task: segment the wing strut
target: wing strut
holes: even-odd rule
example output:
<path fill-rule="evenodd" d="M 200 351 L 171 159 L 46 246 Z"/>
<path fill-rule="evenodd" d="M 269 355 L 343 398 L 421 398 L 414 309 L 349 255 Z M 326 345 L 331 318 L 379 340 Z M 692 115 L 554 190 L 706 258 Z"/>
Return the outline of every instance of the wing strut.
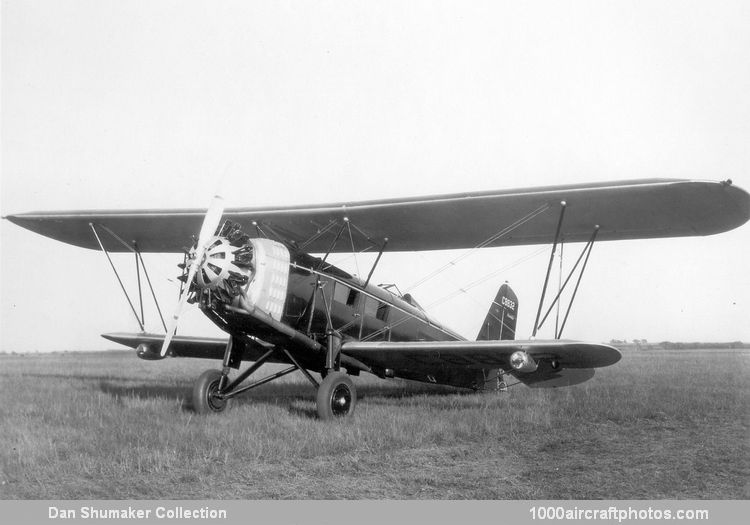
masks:
<path fill-rule="evenodd" d="M 320 261 L 317 268 L 319 270 L 321 270 L 325 264 L 327 259 L 331 252 L 335 247 L 343 232 L 348 222 L 348 218 L 344 218 L 344 222 L 342 223 L 340 228 L 337 233 L 330 247 L 323 258 Z"/>
<path fill-rule="evenodd" d="M 560 339 L 573 303 L 589 258 L 594 242 L 599 230 L 599 225 L 597 225 L 587 246 L 588 250 L 581 271 L 579 275 L 569 304 L 561 326 L 558 333 L 556 335 L 556 339 Z"/>
<path fill-rule="evenodd" d="M 562 241 L 560 248 L 559 262 L 558 283 L 558 296 L 562 291 L 562 281 L 563 269 L 564 249 L 565 245 Z M 555 328 L 555 333 L 557 333 L 559 329 L 560 307 L 560 301 L 557 301 L 556 305 Z"/>
<path fill-rule="evenodd" d="M 372 276 L 386 247 L 389 240 L 386 236 L 383 243 L 380 247 L 379 253 L 378 254 L 369 273 L 365 282 L 364 287 L 367 287 Z"/>
<path fill-rule="evenodd" d="M 330 254 L 334 252 L 344 232 L 347 231 L 351 247 L 351 252 L 354 257 L 357 268 L 357 274 L 359 274 L 359 268 L 357 260 L 352 228 L 366 239 L 370 246 L 360 252 L 364 252 L 374 247 L 378 248 L 379 252 L 369 272 L 363 288 L 367 287 L 377 265 L 389 241 L 387 237 L 383 239 L 383 243 L 379 244 L 349 220 L 348 216 L 344 216 L 339 220 L 331 221 L 311 238 L 300 245 L 302 249 L 310 243 L 317 240 L 328 232 L 339 226 L 338 230 L 323 257 L 318 262 L 315 267 L 307 269 L 319 275 L 326 269 L 326 262 Z M 322 290 L 319 276 L 315 287 L 309 299 L 305 310 L 300 318 L 299 323 L 304 319 L 308 310 L 310 314 L 307 320 L 307 333 L 310 333 L 312 325 L 318 291 L 321 291 L 328 321 L 328 331 L 333 330 L 330 319 L 330 307 Z M 349 327 L 348 323 L 344 328 Z"/>
<path fill-rule="evenodd" d="M 599 226 L 597 224 L 591 236 L 565 280 L 559 288 L 559 290 L 557 294 L 539 323 L 537 328 L 541 328 L 550 314 L 555 305 L 560 305 L 560 298 L 565 288 L 572 277 L 576 269 L 585 255 L 586 257 L 585 261 L 587 261 L 592 246 L 599 230 Z M 557 334 L 555 339 L 559 339 L 562 329 L 558 329 L 558 324 L 556 323 L 555 333 Z M 584 265 L 579 276 L 576 286 L 576 291 L 579 285 L 585 266 L 585 262 Z M 570 305 L 567 311 L 570 312 Z M 561 253 L 562 251 L 562 245 L 561 243 Z"/>
<path fill-rule="evenodd" d="M 167 332 L 166 324 L 157 298 L 145 263 L 140 250 L 135 240 L 131 246 L 110 229 L 105 226 L 88 223 L 101 249 L 105 254 L 113 270 L 123 292 L 135 316 L 142 331 L 144 331 L 145 323 L 144 304 L 142 294 L 142 285 L 140 271 L 141 267 L 153 300 L 162 325 Z M 114 239 L 130 251 L 134 253 L 136 265 L 136 271 L 138 290 L 138 297 L 140 312 L 140 318 L 138 315 L 128 293 L 125 288 L 114 264 L 108 252 L 104 247 L 98 232 L 97 226 L 106 232 Z"/>
<path fill-rule="evenodd" d="M 142 290 L 140 274 L 140 266 L 138 258 L 138 252 L 134 253 L 136 272 L 138 288 L 138 295 L 140 310 L 140 316 L 142 324 L 145 323 L 145 318 L 143 305 Z"/>
<path fill-rule="evenodd" d="M 105 255 L 110 265 L 123 292 L 142 333 L 144 330 L 144 325 L 135 308 L 126 289 L 125 288 L 117 270 L 108 252 L 104 247 L 99 236 L 95 226 L 93 223 L 88 223 L 102 251 Z"/>
<path fill-rule="evenodd" d="M 544 301 L 546 291 L 557 245 L 559 239 L 566 208 L 566 201 L 560 201 L 561 208 L 556 230 L 555 236 L 552 248 L 541 295 L 535 320 L 532 334 L 532 338 L 535 337 L 539 326 L 539 319 Z"/>
<path fill-rule="evenodd" d="M 144 262 L 140 251 L 137 247 L 137 243 L 134 242 L 135 253 L 137 258 L 140 262 L 141 267 L 142 266 L 145 277 L 151 293 L 152 297 L 163 327 L 166 333 L 167 329 L 166 324 L 162 313 L 154 290 L 148 274 L 146 266 Z M 139 282 L 139 290 L 140 288 L 140 275 L 138 276 Z M 145 324 L 145 317 L 144 322 Z"/>

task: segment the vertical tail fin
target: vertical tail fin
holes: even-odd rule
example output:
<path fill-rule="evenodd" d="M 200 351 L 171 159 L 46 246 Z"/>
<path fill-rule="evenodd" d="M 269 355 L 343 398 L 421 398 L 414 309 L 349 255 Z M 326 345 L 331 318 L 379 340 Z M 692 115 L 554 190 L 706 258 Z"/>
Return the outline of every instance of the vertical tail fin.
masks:
<path fill-rule="evenodd" d="M 506 282 L 499 289 L 495 299 L 491 305 L 477 337 L 477 341 L 488 340 L 513 340 L 515 336 L 516 323 L 517 319 L 518 300 L 516 295 Z"/>
<path fill-rule="evenodd" d="M 494 300 L 491 305 L 477 337 L 477 341 L 502 340 L 515 340 L 515 335 L 518 306 L 518 300 L 516 295 L 506 282 L 500 287 Z M 506 392 L 507 388 L 504 379 L 505 372 L 501 369 L 485 369 L 481 371 L 477 389 L 486 392 Z"/>

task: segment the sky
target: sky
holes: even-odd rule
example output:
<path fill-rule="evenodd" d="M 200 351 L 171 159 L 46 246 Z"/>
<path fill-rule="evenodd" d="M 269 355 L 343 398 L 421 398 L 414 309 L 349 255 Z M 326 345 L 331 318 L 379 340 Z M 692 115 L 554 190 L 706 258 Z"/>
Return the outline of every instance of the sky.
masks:
<path fill-rule="evenodd" d="M 0 205 L 3 215 L 37 210 L 206 207 L 219 191 L 229 206 L 283 205 L 371 199 L 653 177 L 731 180 L 750 190 L 750 5 L 746 2 L 600 1 L 460 2 L 433 1 L 259 2 L 7 0 L 2 2 L 2 160 Z M 584 340 L 750 341 L 750 224 L 736 230 L 710 237 L 600 243 L 595 246 L 564 336 Z M 2 220 L 0 243 L 2 319 L 1 352 L 111 349 L 100 333 L 138 329 L 104 255 L 47 239 Z M 440 321 L 473 339 L 499 284 L 508 280 L 519 297 L 518 337 L 530 336 L 550 247 L 529 246 L 479 250 L 415 289 L 411 285 L 464 252 L 385 254 L 372 280 L 408 289 Z M 145 256 L 164 311 L 171 312 L 176 304 L 179 254 Z M 180 334 L 218 334 L 197 310 L 184 314 Z M 346 269 L 369 268 L 373 257 L 335 258 Z M 134 293 L 132 256 L 114 257 Z M 147 328 L 158 332 L 158 318 L 147 300 Z M 581 246 L 567 246 L 563 263 L 568 268 Z"/>

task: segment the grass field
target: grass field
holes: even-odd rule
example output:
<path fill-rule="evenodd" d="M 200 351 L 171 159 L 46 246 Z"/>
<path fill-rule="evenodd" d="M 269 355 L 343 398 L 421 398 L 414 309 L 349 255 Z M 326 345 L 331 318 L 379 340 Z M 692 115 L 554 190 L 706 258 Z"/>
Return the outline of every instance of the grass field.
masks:
<path fill-rule="evenodd" d="M 142 362 L 131 352 L 0 355 L 0 499 L 160 498 L 429 499 L 547 499 L 652 498 L 747 499 L 750 476 L 748 417 L 750 390 L 747 350 L 627 352 L 619 364 L 599 371 L 593 381 L 568 389 L 534 390 L 518 385 L 505 394 L 479 394 L 370 377 L 355 378 L 360 400 L 352 422 L 330 424 L 316 420 L 313 391 L 298 372 L 243 396 L 225 414 L 202 417 L 191 412 L 189 397 L 192 382 L 204 369 L 217 367 L 215 362 L 172 359 L 159 362 Z"/>

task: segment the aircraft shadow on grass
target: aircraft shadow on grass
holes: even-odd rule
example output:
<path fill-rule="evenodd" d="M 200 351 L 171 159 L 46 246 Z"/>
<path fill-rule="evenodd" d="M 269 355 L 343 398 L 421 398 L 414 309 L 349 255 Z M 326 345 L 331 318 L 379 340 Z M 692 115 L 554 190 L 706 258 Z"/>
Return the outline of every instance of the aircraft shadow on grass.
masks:
<path fill-rule="evenodd" d="M 67 374 L 57 373 L 51 374 L 31 373 L 23 376 L 46 379 L 60 379 L 84 382 L 88 388 L 100 391 L 115 398 L 121 403 L 123 399 L 131 398 L 152 399 L 173 399 L 180 402 L 182 409 L 189 412 L 195 412 L 192 400 L 192 383 L 188 380 L 173 384 L 146 383 L 139 377 L 115 377 L 108 375 Z M 317 418 L 317 412 L 313 403 L 315 398 L 308 383 L 273 383 L 264 385 L 233 399 L 231 404 L 238 406 L 261 403 L 267 405 L 280 406 L 287 405 L 289 413 L 297 416 Z M 451 396 L 468 397 L 476 393 L 470 390 L 441 385 L 427 385 L 419 383 L 408 383 L 398 380 L 393 383 L 388 383 L 358 386 L 357 393 L 359 400 L 366 400 L 369 404 L 378 406 L 389 405 L 401 405 L 400 401 L 416 398 L 422 396 L 438 399 Z M 451 404 L 455 408 L 455 398 Z M 467 400 L 467 405 L 472 403 Z"/>
<path fill-rule="evenodd" d="M 145 383 L 133 384 L 127 380 L 90 376 L 65 376 L 65 377 L 85 380 L 96 384 L 96 388 L 107 394 L 117 398 L 135 397 L 149 399 L 174 399 L 180 401 L 183 409 L 191 412 L 195 411 L 192 400 L 191 384 L 187 382 L 170 385 Z M 267 384 L 233 399 L 232 403 L 239 406 L 257 403 L 277 406 L 287 404 L 289 412 L 299 416 L 315 418 L 317 413 L 313 404 L 314 398 L 309 384 L 300 383 L 298 384 Z M 467 395 L 474 392 L 439 385 L 431 386 L 397 384 L 399 385 L 364 385 L 358 389 L 358 398 L 377 405 L 392 404 L 400 400 L 423 396 L 444 396 Z"/>

